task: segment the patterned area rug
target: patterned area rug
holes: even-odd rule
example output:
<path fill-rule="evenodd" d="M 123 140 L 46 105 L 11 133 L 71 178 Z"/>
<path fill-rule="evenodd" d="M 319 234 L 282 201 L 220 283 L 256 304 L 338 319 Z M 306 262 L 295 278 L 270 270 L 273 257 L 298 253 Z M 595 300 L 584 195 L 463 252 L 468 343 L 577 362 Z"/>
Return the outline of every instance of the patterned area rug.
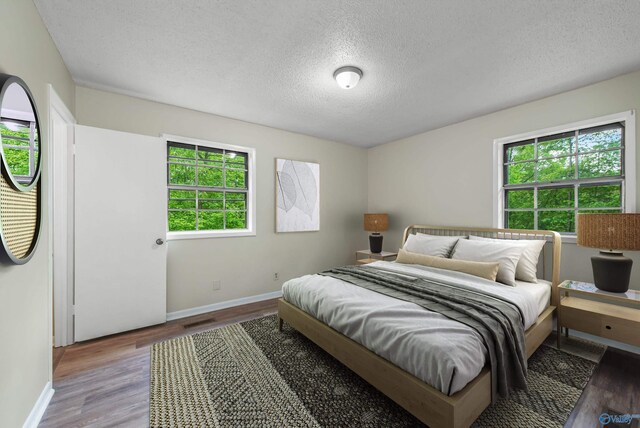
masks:
<path fill-rule="evenodd" d="M 303 336 L 285 324 L 283 332 L 277 331 L 276 316 L 262 318 L 156 344 L 152 347 L 150 414 L 150 426 L 157 427 L 415 427 L 424 425 Z M 484 412 L 474 425 L 478 427 L 511 427 L 516 426 L 561 427 L 567 419 L 597 364 L 593 361 L 563 352 L 543 344 L 529 360 L 528 391 L 517 391 Z M 604 349 L 588 344 L 573 343 L 573 349 L 584 347 L 601 354 Z"/>

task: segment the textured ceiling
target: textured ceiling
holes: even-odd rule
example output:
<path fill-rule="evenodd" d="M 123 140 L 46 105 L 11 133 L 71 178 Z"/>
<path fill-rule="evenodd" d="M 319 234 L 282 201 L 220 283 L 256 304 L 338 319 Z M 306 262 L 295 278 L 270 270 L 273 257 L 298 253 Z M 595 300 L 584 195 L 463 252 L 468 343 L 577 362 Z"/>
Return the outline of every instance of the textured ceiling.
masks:
<path fill-rule="evenodd" d="M 640 1 L 556 0 L 430 0 L 393 1 L 383 0 L 287 0 L 180 0 L 34 0 L 75 81 L 81 85 L 103 89 L 360 146 L 373 146 L 640 69 Z M 365 74 L 356 89 L 341 90 L 331 76 L 336 68 L 347 65 L 359 66 Z"/>

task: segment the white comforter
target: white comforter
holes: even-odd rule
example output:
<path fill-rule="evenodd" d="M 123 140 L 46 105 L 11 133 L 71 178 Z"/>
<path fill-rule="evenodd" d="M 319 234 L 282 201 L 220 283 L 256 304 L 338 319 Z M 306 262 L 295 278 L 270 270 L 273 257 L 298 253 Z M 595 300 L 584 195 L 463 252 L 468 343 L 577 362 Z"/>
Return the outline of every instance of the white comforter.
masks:
<path fill-rule="evenodd" d="M 285 300 L 403 369 L 443 392 L 450 395 L 460 390 L 480 373 L 486 362 L 486 351 L 481 336 L 472 328 L 411 303 L 380 294 L 331 277 L 316 275 L 307 275 L 286 282 L 283 286 L 283 296 Z M 529 284 L 510 287 L 469 275 L 419 266 L 380 261 L 368 266 L 413 276 L 437 278 L 442 275 L 456 277 L 461 285 L 473 289 L 481 289 L 489 293 L 501 296 L 516 304 L 523 314 L 525 329 L 530 327 L 549 303 L 550 289 L 548 283 Z"/>

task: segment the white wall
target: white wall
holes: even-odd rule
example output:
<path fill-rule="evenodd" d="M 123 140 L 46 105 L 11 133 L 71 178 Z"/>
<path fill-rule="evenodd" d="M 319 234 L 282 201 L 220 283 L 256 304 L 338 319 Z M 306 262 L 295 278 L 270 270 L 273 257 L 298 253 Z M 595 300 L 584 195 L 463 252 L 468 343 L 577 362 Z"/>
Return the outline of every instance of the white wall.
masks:
<path fill-rule="evenodd" d="M 257 163 L 257 236 L 170 241 L 168 251 L 168 311 L 172 312 L 210 304 L 279 290 L 283 281 L 299 275 L 316 272 L 333 266 L 354 262 L 356 249 L 367 248 L 367 233 L 363 231 L 362 215 L 366 211 L 367 197 L 367 153 L 364 149 L 190 110 L 116 94 L 78 87 L 76 93 L 77 119 L 80 124 L 155 136 L 166 133 L 255 148 Z M 275 234 L 275 157 L 320 162 L 321 232 Z M 221 290 L 213 291 L 212 280 L 222 280 Z M 278 271 L 280 279 L 273 281 L 273 273 Z"/>
<path fill-rule="evenodd" d="M 640 71 L 603 82 L 452 125 L 373 148 L 368 153 L 369 196 L 368 201 L 369 211 L 389 212 L 392 226 L 385 241 L 385 249 L 390 250 L 396 249 L 400 243 L 402 229 L 410 224 L 415 224 L 492 227 L 493 205 L 492 195 L 493 165 L 493 139 L 570 123 L 633 109 L 640 113 Z M 563 248 L 561 278 L 592 281 L 590 258 L 597 250 L 579 247 L 574 244 L 565 244 Z M 628 252 L 635 262 L 632 277 L 632 288 L 640 289 L 640 252 Z M 636 184 L 637 201 L 640 201 L 640 183 Z M 636 144 L 640 136 L 638 131 L 635 141 L 627 141 L 627 144 Z M 636 150 L 636 166 L 640 157 L 640 150 Z"/>
<path fill-rule="evenodd" d="M 43 157 L 43 213 L 41 235 L 39 245 L 32 259 L 26 265 L 18 266 L 0 265 L 0 426 L 10 428 L 22 425 L 49 379 L 51 350 L 50 343 L 52 332 L 48 329 L 51 315 L 48 284 L 49 261 L 48 254 L 48 233 L 49 227 L 47 214 L 48 204 L 46 197 L 49 184 L 47 178 L 47 152 Z M 72 111 L 74 107 L 74 84 L 32 1 L 22 0 L 4 0 L 0 6 L 2 21 L 0 28 L 0 72 L 19 76 L 26 82 L 34 96 L 38 109 L 42 135 L 46 138 L 48 129 L 47 83 L 52 83 L 57 92 Z"/>

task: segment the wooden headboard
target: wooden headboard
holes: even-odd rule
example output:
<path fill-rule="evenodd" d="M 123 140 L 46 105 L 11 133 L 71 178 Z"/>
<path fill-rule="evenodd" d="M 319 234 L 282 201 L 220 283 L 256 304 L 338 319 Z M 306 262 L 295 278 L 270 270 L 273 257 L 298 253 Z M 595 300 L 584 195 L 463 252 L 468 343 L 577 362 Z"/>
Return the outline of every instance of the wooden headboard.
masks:
<path fill-rule="evenodd" d="M 522 239 L 531 240 L 544 240 L 548 243 L 543 247 L 541 259 L 542 266 L 543 278 L 551 281 L 552 285 L 551 300 L 551 305 L 557 307 L 559 299 L 559 294 L 561 249 L 561 238 L 559 233 L 553 231 L 514 229 L 484 228 L 439 226 L 415 225 L 410 225 L 405 230 L 403 235 L 402 244 L 404 244 L 410 234 L 422 233 L 439 236 L 448 236 L 475 235 L 488 238 L 514 240 Z M 547 273 L 546 264 L 546 255 L 547 247 L 551 248 L 551 273 L 550 278 L 545 277 Z"/>

